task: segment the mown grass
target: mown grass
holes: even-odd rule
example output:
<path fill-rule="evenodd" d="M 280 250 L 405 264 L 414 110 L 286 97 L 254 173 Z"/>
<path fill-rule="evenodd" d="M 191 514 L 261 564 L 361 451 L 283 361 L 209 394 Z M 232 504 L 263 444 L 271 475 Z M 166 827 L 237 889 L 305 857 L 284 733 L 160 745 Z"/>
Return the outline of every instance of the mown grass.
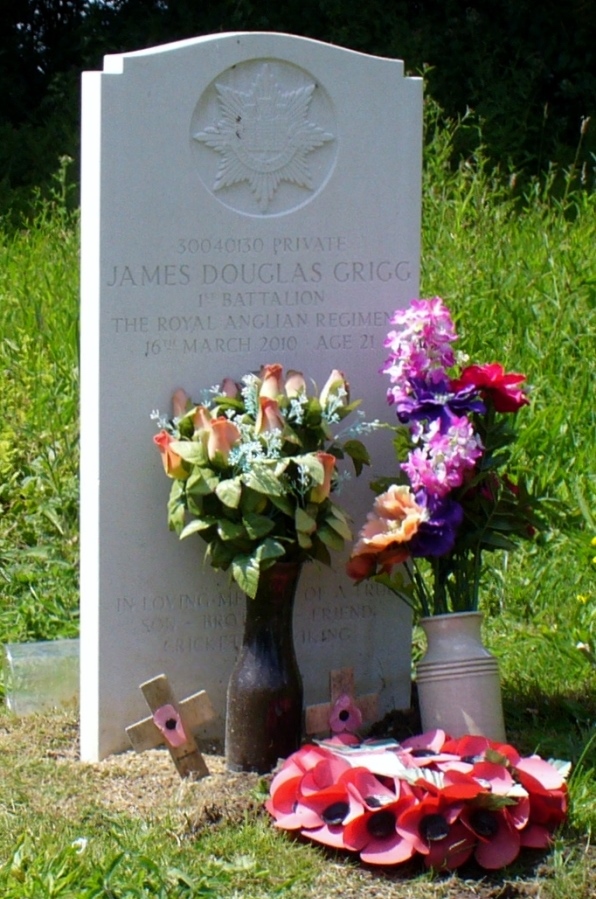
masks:
<path fill-rule="evenodd" d="M 596 821 L 596 667 L 592 658 L 596 642 L 594 437 L 596 420 L 594 405 L 596 313 L 596 195 L 569 190 L 563 199 L 551 200 L 547 186 L 534 184 L 520 196 L 513 176 L 489 172 L 480 153 L 454 171 L 448 165 L 458 126 L 436 130 L 430 108 L 425 161 L 422 296 L 441 295 L 456 313 L 462 346 L 476 361 L 501 361 L 507 368 L 524 372 L 533 388 L 532 405 L 522 410 L 514 464 L 530 473 L 550 515 L 550 530 L 516 554 L 491 559 L 482 586 L 486 641 L 500 659 L 508 735 L 522 749 L 573 761 L 570 818 L 547 858 L 525 862 L 494 880 L 496 895 L 523 895 L 520 883 L 547 899 L 587 898 L 595 869 L 591 841 Z M 449 886 L 417 871 L 396 879 L 395 893 L 379 892 L 390 875 L 371 881 L 349 861 L 288 840 L 258 816 L 195 835 L 180 809 L 148 817 L 111 809 L 101 803 L 101 776 L 90 767 L 58 762 L 51 752 L 73 739 L 61 719 L 41 719 L 30 726 L 0 712 L 0 773 L 0 891 L 5 897 L 194 896 L 350 896 L 348 889 L 378 890 L 378 895 L 419 896 L 467 895 L 464 881 Z M 78 217 L 65 212 L 63 178 L 59 175 L 53 200 L 40 205 L 37 219 L 26 228 L 0 230 L 0 643 L 77 635 L 78 483 Z M 81 836 L 91 840 L 82 854 L 71 844 Z M 502 894 L 509 879 L 519 885 Z M 476 878 L 469 896 L 482 888 Z"/>

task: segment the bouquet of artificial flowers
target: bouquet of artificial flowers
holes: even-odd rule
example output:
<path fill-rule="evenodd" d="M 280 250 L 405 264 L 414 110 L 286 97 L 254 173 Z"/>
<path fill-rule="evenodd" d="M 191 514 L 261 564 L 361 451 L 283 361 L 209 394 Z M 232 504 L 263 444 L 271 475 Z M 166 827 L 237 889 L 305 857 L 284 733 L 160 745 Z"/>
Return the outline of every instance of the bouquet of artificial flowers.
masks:
<path fill-rule="evenodd" d="M 505 372 L 500 363 L 457 365 L 452 343 L 458 338 L 449 311 L 440 298 L 413 301 L 408 309 L 396 311 L 391 322 L 394 326 L 385 343 L 391 352 L 383 370 L 391 380 L 387 401 L 395 408 L 399 424 L 395 443 L 400 461 L 398 477 L 379 479 L 373 486 L 379 493 L 352 553 L 347 570 L 355 580 L 373 577 L 390 587 L 424 615 L 477 610 L 482 552 L 513 549 L 518 539 L 531 537 L 540 523 L 536 513 L 536 498 L 531 496 L 522 477 L 515 481 L 503 472 L 515 434 L 511 419 L 529 400 L 523 386 L 525 375 Z"/>
<path fill-rule="evenodd" d="M 173 479 L 168 507 L 168 523 L 183 539 L 196 532 L 207 544 L 206 556 L 214 568 L 228 570 L 245 594 L 255 597 L 260 573 L 278 561 L 301 562 L 311 559 L 330 564 L 330 549 L 340 549 L 352 536 L 344 513 L 331 497 L 340 481 L 336 461 L 349 456 L 358 475 L 369 460 L 364 444 L 354 436 L 369 426 L 361 420 L 341 434 L 334 430 L 360 403 L 350 402 L 348 384 L 342 372 L 333 370 L 321 391 L 310 396 L 303 373 L 293 370 L 284 375 L 281 364 L 271 364 L 244 376 L 239 384 L 227 377 L 221 385 L 205 392 L 201 402 L 194 404 L 182 389 L 173 395 L 173 417 L 165 419 L 155 412 L 160 432 L 154 437 L 167 475 Z"/>

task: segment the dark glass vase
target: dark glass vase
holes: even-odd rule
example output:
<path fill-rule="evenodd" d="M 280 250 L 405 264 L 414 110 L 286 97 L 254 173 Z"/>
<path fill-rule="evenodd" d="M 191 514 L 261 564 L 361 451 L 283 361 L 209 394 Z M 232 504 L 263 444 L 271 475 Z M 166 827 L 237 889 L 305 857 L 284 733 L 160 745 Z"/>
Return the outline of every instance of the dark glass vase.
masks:
<path fill-rule="evenodd" d="M 301 570 L 300 563 L 279 562 L 260 574 L 257 593 L 254 599 L 246 597 L 246 617 L 242 645 L 229 681 L 227 695 L 225 750 L 228 770 L 269 773 L 280 758 L 285 758 L 300 747 L 302 732 L 303 687 L 295 653 L 293 637 L 293 613 L 295 594 Z"/>

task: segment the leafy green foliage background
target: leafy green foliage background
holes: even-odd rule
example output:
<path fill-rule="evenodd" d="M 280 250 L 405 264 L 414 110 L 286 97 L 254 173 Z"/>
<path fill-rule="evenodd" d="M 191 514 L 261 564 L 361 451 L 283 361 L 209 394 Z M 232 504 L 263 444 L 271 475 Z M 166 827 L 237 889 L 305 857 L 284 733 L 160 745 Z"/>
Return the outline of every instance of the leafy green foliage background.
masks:
<path fill-rule="evenodd" d="M 101 68 L 105 53 L 126 52 L 199 35 L 229 31 L 280 31 L 338 44 L 361 52 L 403 59 L 409 74 L 425 72 L 427 94 L 440 106 L 444 119 L 458 119 L 472 109 L 483 131 L 471 124 L 459 130 L 451 148 L 454 164 L 476 152 L 482 140 L 489 164 L 531 176 L 548 171 L 552 163 L 567 169 L 575 157 L 583 120 L 596 113 L 596 12 L 593 0 L 542 0 L 485 0 L 471 4 L 468 0 L 340 0 L 289 0 L 279 5 L 260 0 L 133 0 L 4 0 L 0 50 L 0 213 L 14 215 L 30 209 L 32 187 L 48 188 L 62 154 L 78 159 L 80 71 Z M 596 120 L 585 133 L 576 169 L 578 180 L 593 186 Z M 77 181 L 75 165 L 71 177 Z"/>

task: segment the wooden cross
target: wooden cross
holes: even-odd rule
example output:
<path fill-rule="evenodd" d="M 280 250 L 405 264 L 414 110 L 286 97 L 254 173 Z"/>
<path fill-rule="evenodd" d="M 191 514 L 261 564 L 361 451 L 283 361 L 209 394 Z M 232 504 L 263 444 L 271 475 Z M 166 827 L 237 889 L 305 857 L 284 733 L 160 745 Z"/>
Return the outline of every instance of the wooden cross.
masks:
<path fill-rule="evenodd" d="M 330 692 L 331 698 L 330 702 L 307 707 L 305 717 L 305 728 L 308 735 L 328 732 L 330 728 L 330 720 L 337 704 L 347 699 L 360 711 L 363 721 L 375 721 L 378 717 L 378 694 L 368 694 L 361 697 L 354 697 L 354 673 L 352 668 L 345 668 L 330 672 Z"/>
<path fill-rule="evenodd" d="M 125 728 L 134 749 L 139 752 L 152 748 L 156 748 L 165 743 L 181 777 L 186 777 L 192 774 L 196 777 L 201 778 L 209 774 L 208 768 L 199 750 L 193 734 L 203 724 L 213 718 L 215 714 L 206 691 L 201 691 L 177 703 L 166 676 L 162 674 L 140 685 L 141 690 L 153 715 Z"/>

